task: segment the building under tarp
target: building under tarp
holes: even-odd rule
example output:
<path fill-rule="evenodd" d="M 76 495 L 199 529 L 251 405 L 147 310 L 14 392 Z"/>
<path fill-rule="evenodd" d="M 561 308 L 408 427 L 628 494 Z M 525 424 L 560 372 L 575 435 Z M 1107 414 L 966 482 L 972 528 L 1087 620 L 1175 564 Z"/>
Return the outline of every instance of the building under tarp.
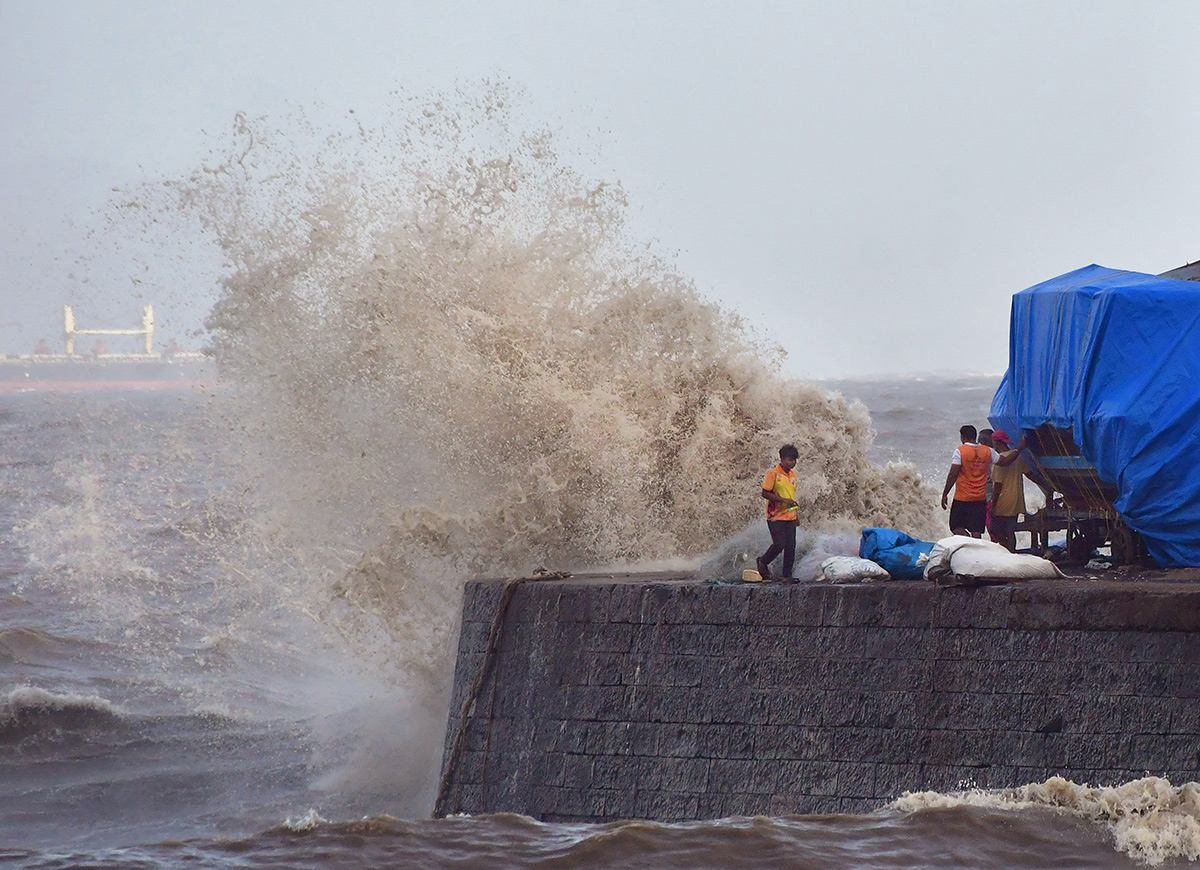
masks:
<path fill-rule="evenodd" d="M 1160 274 L 1160 277 L 1166 277 L 1181 280 L 1200 281 L 1200 261 L 1196 261 Z"/>
<path fill-rule="evenodd" d="M 1200 283 L 1090 265 L 1024 290 L 1012 297 L 1009 367 L 994 398 L 989 417 L 992 425 L 1013 435 L 1051 428 L 1069 433 L 1081 455 L 1115 494 L 1110 503 L 1127 526 L 1142 535 L 1147 553 L 1161 566 L 1200 566 Z"/>

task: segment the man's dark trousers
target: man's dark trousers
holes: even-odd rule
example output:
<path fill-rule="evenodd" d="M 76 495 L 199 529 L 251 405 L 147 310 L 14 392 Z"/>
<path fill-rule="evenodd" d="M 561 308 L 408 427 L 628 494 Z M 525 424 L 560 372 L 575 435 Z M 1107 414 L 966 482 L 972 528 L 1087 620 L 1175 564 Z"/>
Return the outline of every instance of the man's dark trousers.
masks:
<path fill-rule="evenodd" d="M 762 557 L 762 561 L 769 565 L 780 553 L 784 554 L 781 577 L 791 579 L 796 547 L 796 533 L 798 525 L 798 520 L 768 520 L 767 524 L 773 542 Z"/>

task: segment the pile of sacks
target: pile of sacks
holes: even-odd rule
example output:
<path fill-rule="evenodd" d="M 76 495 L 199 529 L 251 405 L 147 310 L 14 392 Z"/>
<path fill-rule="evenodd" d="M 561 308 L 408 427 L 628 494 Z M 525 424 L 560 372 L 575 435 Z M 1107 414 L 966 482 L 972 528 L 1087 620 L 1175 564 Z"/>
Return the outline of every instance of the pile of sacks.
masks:
<path fill-rule="evenodd" d="M 966 536 L 951 536 L 935 543 L 921 541 L 894 529 L 868 528 L 863 530 L 859 556 L 832 556 L 821 563 L 822 576 L 827 582 L 840 583 L 868 582 L 891 579 L 906 580 L 924 579 L 934 581 L 951 578 L 992 579 L 1034 579 L 1063 577 L 1062 572 L 1051 561 L 1029 554 L 1015 554 L 996 543 Z"/>
<path fill-rule="evenodd" d="M 924 564 L 923 575 L 926 579 L 936 581 L 944 578 L 1009 579 L 1041 579 L 1060 578 L 1065 576 L 1055 564 L 1044 558 L 1030 554 L 1015 554 L 996 543 L 967 536 L 956 535 L 937 541 Z"/>

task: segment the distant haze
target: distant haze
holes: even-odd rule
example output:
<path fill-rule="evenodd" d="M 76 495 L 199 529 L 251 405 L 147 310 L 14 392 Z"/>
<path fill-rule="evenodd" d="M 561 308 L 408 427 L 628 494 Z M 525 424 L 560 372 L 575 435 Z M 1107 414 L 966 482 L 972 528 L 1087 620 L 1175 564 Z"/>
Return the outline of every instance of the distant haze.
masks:
<path fill-rule="evenodd" d="M 58 346 L 63 302 L 74 304 L 83 326 L 133 327 L 145 303 L 155 304 L 160 338 L 196 345 L 220 265 L 219 253 L 180 237 L 127 239 L 107 220 L 117 188 L 191 172 L 231 127 L 236 113 L 284 118 L 300 110 L 315 119 L 374 116 L 397 89 L 416 94 L 499 76 L 524 92 L 525 113 L 553 130 L 585 175 L 625 186 L 632 230 L 670 255 L 703 292 L 787 348 L 790 374 L 823 377 L 927 371 L 1000 372 L 1006 365 L 1009 297 L 1026 286 L 1090 263 L 1154 273 L 1200 258 L 1200 51 L 1200 2 L 626 3 L 29 2 L 4 0 L 0 19 L 0 352 L 29 352 L 41 337 Z"/>

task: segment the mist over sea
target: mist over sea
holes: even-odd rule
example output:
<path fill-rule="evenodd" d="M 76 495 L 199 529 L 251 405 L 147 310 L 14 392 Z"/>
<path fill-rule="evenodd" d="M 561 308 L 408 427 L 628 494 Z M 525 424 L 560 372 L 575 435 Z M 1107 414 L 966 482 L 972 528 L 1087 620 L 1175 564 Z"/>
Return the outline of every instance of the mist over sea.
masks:
<path fill-rule="evenodd" d="M 587 180 L 558 157 L 550 133 L 515 122 L 503 87 L 411 104 L 380 127 L 305 138 L 302 122 L 240 120 L 232 135 L 195 174 L 122 192 L 122 208 L 157 234 L 201 232 L 225 261 L 217 299 L 204 329 L 221 383 L 205 391 L 0 392 L 0 860 L 17 867 L 242 866 L 331 867 L 1117 867 L 1198 857 L 1197 786 L 1152 779 L 1126 784 L 1033 783 L 1012 792 L 908 795 L 868 816 L 720 820 L 682 824 L 545 825 L 513 816 L 429 820 L 439 772 L 463 582 L 469 578 L 615 566 L 699 566 L 714 546 L 761 524 L 760 478 L 784 441 L 796 444 L 800 525 L 813 535 L 857 535 L 864 525 L 893 526 L 927 539 L 943 532 L 937 492 L 961 423 L 984 424 L 997 375 L 805 383 L 783 375 L 783 353 L 739 317 L 708 300 L 670 262 L 628 231 L 620 186 Z"/>

